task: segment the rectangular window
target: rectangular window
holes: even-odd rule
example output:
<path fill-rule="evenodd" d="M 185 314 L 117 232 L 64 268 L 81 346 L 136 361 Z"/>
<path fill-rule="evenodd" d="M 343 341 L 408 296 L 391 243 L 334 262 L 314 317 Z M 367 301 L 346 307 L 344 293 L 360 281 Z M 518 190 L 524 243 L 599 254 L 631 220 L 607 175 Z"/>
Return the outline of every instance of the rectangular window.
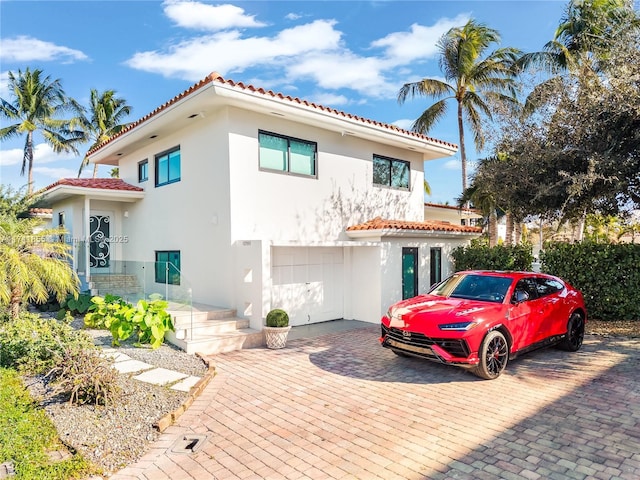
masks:
<path fill-rule="evenodd" d="M 259 131 L 259 165 L 260 169 L 278 171 L 298 175 L 310 176 L 316 177 L 316 169 L 317 145 L 316 143 L 261 131 Z"/>
<path fill-rule="evenodd" d="M 148 160 L 144 160 L 138 163 L 138 182 L 141 183 L 148 180 Z"/>
<path fill-rule="evenodd" d="M 373 155 L 373 184 L 376 185 L 389 187 L 399 189 L 409 190 L 410 184 L 410 163 L 407 161 L 390 158 L 377 155 Z"/>
<path fill-rule="evenodd" d="M 437 247 L 431 247 L 430 250 L 430 285 L 433 286 L 438 283 L 442 281 L 442 252 L 441 248 Z"/>
<path fill-rule="evenodd" d="M 180 181 L 181 177 L 181 168 L 180 147 L 177 147 L 169 151 L 156 155 L 155 160 L 155 185 L 156 187 Z"/>
<path fill-rule="evenodd" d="M 175 285 L 180 285 L 180 257 L 181 259 L 180 251 L 156 251 L 155 254 L 156 259 L 155 266 L 155 279 L 156 283 L 165 283 Z"/>

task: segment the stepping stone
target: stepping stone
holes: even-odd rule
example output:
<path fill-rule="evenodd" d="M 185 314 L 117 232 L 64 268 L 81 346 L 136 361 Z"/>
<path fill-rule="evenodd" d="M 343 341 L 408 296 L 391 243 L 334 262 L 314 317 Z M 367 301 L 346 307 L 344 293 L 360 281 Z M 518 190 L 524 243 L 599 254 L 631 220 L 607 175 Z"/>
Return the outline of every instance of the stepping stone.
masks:
<path fill-rule="evenodd" d="M 152 369 L 154 366 L 141 361 L 130 359 L 132 360 L 127 360 L 116 362 L 113 366 L 118 372 L 123 373 L 130 373 L 139 372 Z"/>
<path fill-rule="evenodd" d="M 169 387 L 172 388 L 171 389 L 184 392 L 188 392 L 201 378 L 196 376 L 190 376 Z"/>
<path fill-rule="evenodd" d="M 164 385 L 176 382 L 177 381 L 186 378 L 188 375 L 178 372 L 162 368 L 154 368 L 154 369 L 146 371 L 132 378 L 137 380 L 158 385 Z"/>
<path fill-rule="evenodd" d="M 130 359 L 132 358 L 127 355 L 117 351 L 116 351 L 112 349 L 108 350 L 104 350 L 101 355 L 104 357 L 108 358 L 112 358 L 115 362 L 119 362 L 127 360 L 132 360 Z"/>

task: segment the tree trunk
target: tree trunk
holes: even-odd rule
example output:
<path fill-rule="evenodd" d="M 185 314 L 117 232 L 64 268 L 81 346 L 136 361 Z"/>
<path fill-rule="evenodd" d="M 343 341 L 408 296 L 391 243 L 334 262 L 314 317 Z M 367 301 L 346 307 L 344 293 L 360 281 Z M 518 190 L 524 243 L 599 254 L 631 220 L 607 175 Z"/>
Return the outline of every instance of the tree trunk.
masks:
<path fill-rule="evenodd" d="M 514 244 L 519 245 L 522 241 L 522 223 L 518 221 L 514 222 L 514 233 L 515 237 L 514 240 Z"/>
<path fill-rule="evenodd" d="M 27 134 L 27 138 L 25 147 L 27 159 L 28 177 L 27 195 L 31 195 L 33 192 L 33 132 L 29 131 Z"/>
<path fill-rule="evenodd" d="M 579 221 L 577 234 L 575 240 L 581 243 L 584 237 L 584 231 L 586 220 L 587 211 L 585 210 Z"/>
<path fill-rule="evenodd" d="M 508 212 L 506 212 L 505 216 L 506 220 L 506 224 L 505 243 L 506 246 L 510 246 L 513 244 L 514 228 L 514 224 L 512 215 Z"/>
<path fill-rule="evenodd" d="M 98 164 L 96 163 L 94 163 L 93 176 L 93 178 L 97 178 L 98 172 Z"/>
<path fill-rule="evenodd" d="M 17 319 L 20 312 L 20 308 L 22 300 L 22 294 L 21 290 L 17 287 L 13 287 L 11 290 L 10 305 L 10 312 L 12 319 Z"/>
<path fill-rule="evenodd" d="M 462 103 L 458 101 L 458 122 L 460 145 L 459 144 L 461 160 L 462 180 L 462 193 L 464 193 L 467 187 L 467 175 L 466 154 L 464 140 L 463 115 Z"/>
<path fill-rule="evenodd" d="M 489 247 L 495 247 L 498 243 L 497 226 L 497 215 L 494 208 L 492 209 L 489 215 Z"/>

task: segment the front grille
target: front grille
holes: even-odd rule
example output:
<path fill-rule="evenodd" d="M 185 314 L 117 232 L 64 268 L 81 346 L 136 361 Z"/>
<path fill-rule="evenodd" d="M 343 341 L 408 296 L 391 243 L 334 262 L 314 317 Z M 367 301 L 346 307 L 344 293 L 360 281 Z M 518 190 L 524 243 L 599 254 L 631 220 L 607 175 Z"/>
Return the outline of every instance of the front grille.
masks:
<path fill-rule="evenodd" d="M 395 328 L 389 328 L 382 324 L 382 334 L 383 338 L 391 340 L 394 345 L 402 349 L 405 345 L 408 351 L 416 351 L 415 349 L 423 350 L 426 352 L 430 351 L 430 347 L 435 344 L 446 351 L 453 356 L 465 358 L 469 356 L 470 352 L 467 343 L 463 340 L 434 338 L 428 337 L 420 333 L 412 332 L 409 338 L 404 336 L 402 330 Z"/>

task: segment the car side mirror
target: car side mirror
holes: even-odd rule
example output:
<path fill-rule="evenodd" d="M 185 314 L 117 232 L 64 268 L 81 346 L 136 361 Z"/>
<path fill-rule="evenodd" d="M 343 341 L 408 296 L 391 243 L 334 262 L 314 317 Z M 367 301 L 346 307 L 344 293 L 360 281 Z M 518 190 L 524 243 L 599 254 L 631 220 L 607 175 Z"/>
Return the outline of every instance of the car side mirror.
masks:
<path fill-rule="evenodd" d="M 529 294 L 525 290 L 517 289 L 514 293 L 512 299 L 512 303 L 516 304 L 524 302 L 528 300 L 529 298 Z"/>

